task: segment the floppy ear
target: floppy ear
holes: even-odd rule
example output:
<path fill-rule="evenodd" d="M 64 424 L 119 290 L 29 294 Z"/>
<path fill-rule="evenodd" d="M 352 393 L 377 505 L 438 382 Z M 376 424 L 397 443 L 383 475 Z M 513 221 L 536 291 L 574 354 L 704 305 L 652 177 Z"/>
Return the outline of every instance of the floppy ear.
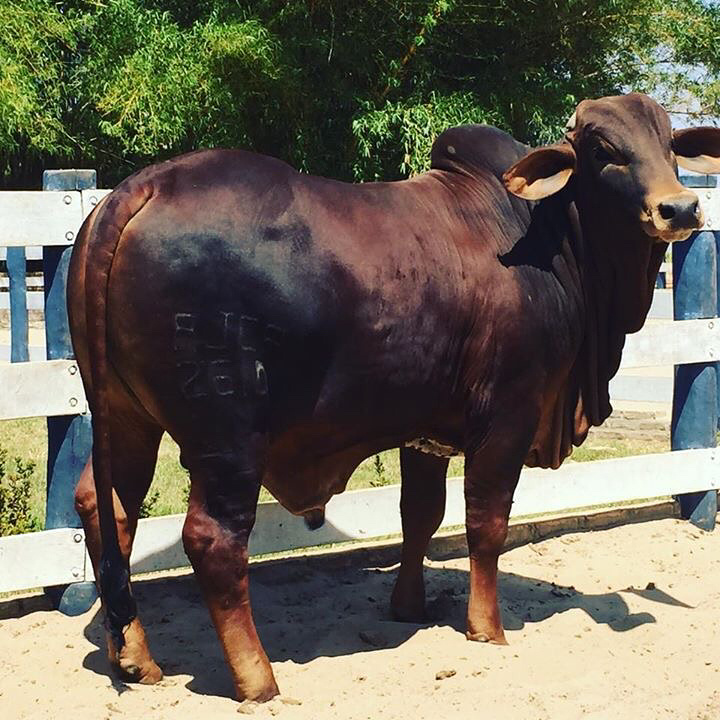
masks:
<path fill-rule="evenodd" d="M 510 192 L 526 200 L 538 200 L 556 193 L 566 185 L 575 168 L 576 156 L 571 144 L 563 143 L 541 148 L 534 150 L 517 162 L 503 174 L 503 180 L 506 187 Z"/>
<path fill-rule="evenodd" d="M 710 174 L 720 173 L 720 128 L 712 127 L 698 127 L 674 131 L 672 145 L 679 166 L 700 173 Z"/>

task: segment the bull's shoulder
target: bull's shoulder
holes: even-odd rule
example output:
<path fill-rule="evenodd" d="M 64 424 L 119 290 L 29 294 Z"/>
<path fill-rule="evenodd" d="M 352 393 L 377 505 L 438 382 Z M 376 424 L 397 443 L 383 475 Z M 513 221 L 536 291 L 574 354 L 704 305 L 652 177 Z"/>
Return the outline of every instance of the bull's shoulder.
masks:
<path fill-rule="evenodd" d="M 491 126 L 474 124 L 448 128 L 439 135 L 431 149 L 431 167 L 435 169 L 473 174 L 488 173 L 499 178 L 516 161 L 528 153 L 529 148 L 516 140 L 503 131 Z"/>

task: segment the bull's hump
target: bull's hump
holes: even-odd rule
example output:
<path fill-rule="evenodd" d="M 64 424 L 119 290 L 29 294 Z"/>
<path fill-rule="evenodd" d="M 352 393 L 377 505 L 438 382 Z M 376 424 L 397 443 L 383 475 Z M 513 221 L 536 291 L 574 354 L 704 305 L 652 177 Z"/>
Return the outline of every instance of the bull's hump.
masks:
<path fill-rule="evenodd" d="M 474 174 L 489 173 L 499 178 L 511 165 L 528 152 L 528 148 L 503 131 L 491 126 L 483 125 L 464 125 L 450 128 L 441 133 L 433 144 L 431 152 L 431 168 L 441 170 Z"/>

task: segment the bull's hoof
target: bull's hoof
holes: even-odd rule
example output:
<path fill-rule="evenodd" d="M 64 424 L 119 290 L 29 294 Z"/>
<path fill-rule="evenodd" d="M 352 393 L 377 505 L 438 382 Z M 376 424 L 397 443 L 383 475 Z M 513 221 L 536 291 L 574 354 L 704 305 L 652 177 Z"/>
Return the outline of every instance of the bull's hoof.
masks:
<path fill-rule="evenodd" d="M 400 622 L 416 624 L 424 624 L 428 622 L 428 618 L 425 605 L 424 593 L 415 593 L 411 595 L 409 600 L 400 598 L 400 594 L 395 590 L 391 598 L 391 614 L 394 620 Z"/>
<path fill-rule="evenodd" d="M 153 661 L 145 662 L 140 666 L 131 661 L 123 661 L 121 658 L 120 662 L 115 664 L 116 671 L 118 675 L 123 681 L 151 685 L 158 683 L 163 677 L 163 673 L 160 667 Z"/>
<path fill-rule="evenodd" d="M 288 705 L 293 705 L 298 706 L 302 705 L 302 701 L 291 697 L 278 694 L 266 701 L 271 704 L 270 712 L 273 716 L 279 712 L 279 706 L 275 709 L 271 706 Z M 243 700 L 239 705 L 237 709 L 238 713 L 251 715 L 262 706 L 260 702 L 253 700 Z"/>
<path fill-rule="evenodd" d="M 325 508 L 317 508 L 304 513 L 305 524 L 309 530 L 316 530 L 323 526 L 325 521 Z"/>
<path fill-rule="evenodd" d="M 259 704 L 267 702 L 279 696 L 279 688 L 272 677 L 271 682 L 261 688 L 244 691 L 236 687 L 238 697 L 240 701 L 240 706 L 237 712 L 252 712 Z"/>
<path fill-rule="evenodd" d="M 424 605 L 419 607 L 401 606 L 391 605 L 391 614 L 394 621 L 415 624 L 426 624 L 428 620 Z"/>
<path fill-rule="evenodd" d="M 124 641 L 123 647 L 118 651 L 110 634 L 107 634 L 108 652 L 108 657 L 113 668 L 120 679 L 124 681 L 150 685 L 159 682 L 163 677 L 163 672 L 153 659 L 148 648 L 144 630 L 138 618 L 134 618 L 123 631 Z"/>
<path fill-rule="evenodd" d="M 500 632 L 490 635 L 484 632 L 474 632 L 466 631 L 466 638 L 470 641 L 486 643 L 497 645 L 509 645 L 502 630 Z"/>
<path fill-rule="evenodd" d="M 416 624 L 425 624 L 428 620 L 426 609 L 424 585 L 421 574 L 418 578 L 409 579 L 400 571 L 390 599 L 391 615 L 395 621 Z"/>

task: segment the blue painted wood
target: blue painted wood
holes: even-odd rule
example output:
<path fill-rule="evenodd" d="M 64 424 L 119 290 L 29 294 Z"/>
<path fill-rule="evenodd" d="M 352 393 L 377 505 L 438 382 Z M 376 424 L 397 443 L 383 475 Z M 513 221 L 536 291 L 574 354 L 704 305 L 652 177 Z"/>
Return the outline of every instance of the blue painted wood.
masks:
<path fill-rule="evenodd" d="M 45 321 L 47 352 L 48 360 L 73 358 L 73 353 L 69 330 L 66 303 L 66 287 L 68 270 L 72 247 L 54 246 L 43 247 L 43 263 L 45 306 Z"/>
<path fill-rule="evenodd" d="M 91 420 L 89 416 L 65 416 L 47 419 L 48 447 L 46 529 L 61 527 L 81 527 L 81 521 L 74 508 L 74 489 L 90 455 L 92 440 Z M 66 304 L 66 286 L 71 247 L 43 247 L 46 343 L 48 359 L 73 358 Z M 82 190 L 96 187 L 96 173 L 90 170 L 56 170 L 43 173 L 43 189 L 62 191 Z M 65 588 L 59 588 L 49 593 L 61 610 L 67 614 L 80 614 L 90 607 L 96 596 L 86 589 L 76 590 L 72 585 Z M 77 232 L 77 228 L 68 228 L 68 231 Z"/>
<path fill-rule="evenodd" d="M 11 362 L 27 362 L 29 358 L 26 265 L 25 247 L 7 247 L 6 264 L 9 281 L 10 327 L 11 331 Z"/>
<path fill-rule="evenodd" d="M 68 616 L 75 616 L 80 615 L 87 611 L 94 603 L 98 596 L 95 583 L 88 581 L 71 584 L 65 588 L 63 593 L 57 600 L 56 605 L 59 611 Z"/>
<path fill-rule="evenodd" d="M 97 187 L 97 177 L 96 170 L 92 169 L 61 169 L 59 170 L 47 170 L 43 172 L 43 190 L 56 191 L 78 190 L 93 189 Z"/>
<path fill-rule="evenodd" d="M 678 178 L 685 187 L 694 188 L 706 188 L 710 187 L 712 188 L 717 187 L 717 178 L 713 175 L 699 175 L 693 176 L 683 175 Z"/>
<path fill-rule="evenodd" d="M 715 447 L 718 421 L 718 385 L 716 363 L 698 363 L 676 367 L 671 428 L 671 450 L 707 447 Z M 717 317 L 718 301 L 718 275 L 716 241 L 715 234 L 706 230 L 693 235 L 688 241 L 673 244 L 674 312 L 675 320 L 710 318 Z M 699 527 L 709 531 L 714 528 L 717 511 L 717 491 L 678 496 L 683 516 Z"/>
<path fill-rule="evenodd" d="M 81 521 L 74 508 L 74 490 L 80 475 L 90 455 L 92 444 L 92 430 L 90 415 L 48 417 L 48 455 L 46 505 L 46 529 L 66 527 L 81 527 Z"/>

